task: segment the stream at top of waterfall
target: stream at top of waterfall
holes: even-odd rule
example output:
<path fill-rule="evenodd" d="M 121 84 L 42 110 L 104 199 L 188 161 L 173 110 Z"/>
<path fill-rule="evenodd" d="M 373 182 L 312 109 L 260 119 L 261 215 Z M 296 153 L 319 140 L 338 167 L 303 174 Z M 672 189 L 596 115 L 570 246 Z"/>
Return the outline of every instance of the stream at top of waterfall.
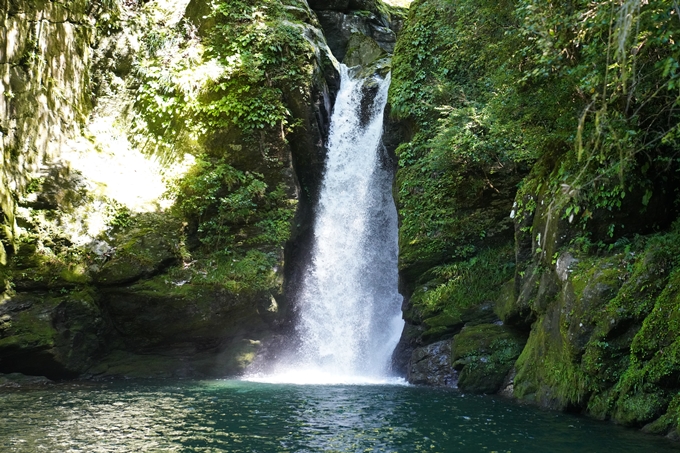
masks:
<path fill-rule="evenodd" d="M 523 406 L 497 397 L 465 395 L 455 390 L 427 388 L 403 385 L 312 385 L 272 384 L 232 380 L 211 381 L 119 381 L 107 383 L 64 383 L 41 389 L 0 390 L 0 451 L 5 452 L 248 452 L 535 452 L 677 452 L 678 446 L 668 441 L 604 422 Z"/>

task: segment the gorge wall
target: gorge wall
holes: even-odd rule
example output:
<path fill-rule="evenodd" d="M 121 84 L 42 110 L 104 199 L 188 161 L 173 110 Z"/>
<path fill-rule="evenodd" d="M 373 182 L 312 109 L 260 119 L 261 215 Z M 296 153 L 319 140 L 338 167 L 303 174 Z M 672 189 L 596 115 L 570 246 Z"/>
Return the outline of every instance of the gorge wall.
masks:
<path fill-rule="evenodd" d="M 674 9 L 662 2 L 568 2 L 558 5 L 532 1 L 475 1 L 415 0 L 395 51 L 390 105 L 407 136 L 396 151 L 399 161 L 396 189 L 400 216 L 400 264 L 406 328 L 394 360 L 415 384 L 456 385 L 464 392 L 499 393 L 546 407 L 578 412 L 674 437 L 680 436 L 680 378 L 677 282 L 678 272 L 677 112 L 670 108 L 678 99 L 677 74 L 664 68 L 678 60 L 678 46 L 664 37 L 680 28 Z"/>

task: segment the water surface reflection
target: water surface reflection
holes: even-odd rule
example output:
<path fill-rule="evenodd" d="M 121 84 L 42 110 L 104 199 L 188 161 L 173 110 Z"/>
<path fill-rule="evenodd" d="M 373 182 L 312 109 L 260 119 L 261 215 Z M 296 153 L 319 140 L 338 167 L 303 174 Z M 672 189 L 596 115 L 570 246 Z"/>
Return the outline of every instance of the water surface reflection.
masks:
<path fill-rule="evenodd" d="M 452 391 L 402 386 L 295 386 L 232 381 L 166 383 L 130 382 L 95 385 L 61 386 L 45 390 L 2 391 L 0 399 L 0 452 L 271 452 L 507 452 L 599 452 L 678 451 L 677 446 L 669 442 L 612 425 L 517 405 L 496 398 L 468 396 Z"/>

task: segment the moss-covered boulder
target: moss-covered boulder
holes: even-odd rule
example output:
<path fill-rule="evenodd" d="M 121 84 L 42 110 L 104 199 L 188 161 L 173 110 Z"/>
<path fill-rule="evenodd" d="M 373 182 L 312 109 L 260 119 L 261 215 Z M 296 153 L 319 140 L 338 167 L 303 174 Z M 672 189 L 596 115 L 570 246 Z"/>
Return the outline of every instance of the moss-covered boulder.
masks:
<path fill-rule="evenodd" d="M 138 351 L 186 346 L 201 349 L 215 349 L 226 342 L 235 338 L 257 338 L 267 332 L 269 327 L 265 320 L 267 308 L 271 306 L 271 296 L 263 294 L 238 294 L 216 284 L 199 284 L 175 279 L 165 274 L 154 278 L 141 281 L 131 286 L 111 288 L 104 292 L 101 304 L 126 350 Z"/>
<path fill-rule="evenodd" d="M 522 350 L 527 338 L 522 334 L 506 326 L 495 324 L 481 324 L 465 328 L 453 338 L 451 353 L 452 367 L 458 371 L 458 386 L 461 390 L 472 393 L 494 393 L 498 391 Z"/>
<path fill-rule="evenodd" d="M 5 271 L 5 275 L 11 283 L 12 289 L 20 292 L 24 291 L 71 290 L 91 281 L 91 277 L 85 264 L 79 260 L 67 262 L 44 250 L 37 250 L 36 244 L 28 243 L 19 245 L 17 253 L 12 256 Z"/>
<path fill-rule="evenodd" d="M 435 342 L 444 338 L 450 338 L 464 326 L 496 322 L 498 318 L 494 311 L 495 301 L 499 296 L 503 282 L 513 274 L 514 266 L 512 259 L 512 250 L 508 247 L 500 247 L 486 250 L 470 260 L 440 266 L 430 269 L 423 277 L 427 281 L 417 287 L 405 305 L 404 318 L 408 324 L 422 327 L 422 334 L 414 341 L 420 345 Z"/>
<path fill-rule="evenodd" d="M 379 48 L 385 52 L 392 54 L 394 50 L 396 39 L 396 34 L 391 28 L 391 16 L 387 10 L 374 12 L 368 11 L 349 11 L 345 12 L 325 10 L 318 10 L 316 12 L 330 48 L 334 55 L 339 61 L 344 62 L 349 50 L 356 52 L 357 43 L 355 35 L 362 35 L 368 38 Z"/>
<path fill-rule="evenodd" d="M 357 66 L 368 67 L 378 60 L 387 56 L 387 53 L 378 45 L 376 41 L 365 35 L 360 33 L 353 33 L 348 41 L 346 54 L 343 62 L 350 67 Z"/>
<path fill-rule="evenodd" d="M 146 351 L 142 353 L 134 352 L 118 349 L 111 351 L 85 373 L 95 379 L 123 378 L 219 378 L 238 375 L 244 372 L 254 360 L 262 345 L 262 341 L 243 338 L 238 338 L 231 341 L 224 341 L 219 347 L 205 349 L 187 346 L 165 349 L 160 352 Z"/>
<path fill-rule="evenodd" d="M 551 292 L 551 298 L 537 298 L 533 309 L 540 315 L 532 329 L 527 345 L 517 363 L 517 375 L 515 379 L 515 395 L 527 399 L 533 399 L 551 407 L 565 408 L 582 401 L 588 391 L 579 363 L 592 336 L 596 315 L 616 293 L 621 284 L 622 271 L 617 264 L 619 259 L 615 257 L 609 260 L 583 262 L 558 294 Z"/>

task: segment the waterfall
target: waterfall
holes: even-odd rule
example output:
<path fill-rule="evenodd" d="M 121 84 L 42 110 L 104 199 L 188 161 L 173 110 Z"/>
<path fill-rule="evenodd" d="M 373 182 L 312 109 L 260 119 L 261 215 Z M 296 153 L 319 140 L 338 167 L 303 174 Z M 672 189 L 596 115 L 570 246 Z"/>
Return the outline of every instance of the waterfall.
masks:
<path fill-rule="evenodd" d="M 402 298 L 398 291 L 398 231 L 396 207 L 392 198 L 392 170 L 381 164 L 380 155 L 383 118 L 390 78 L 369 80 L 354 79 L 345 65 L 341 65 L 341 85 L 332 114 L 324 178 L 316 213 L 312 261 L 304 278 L 297 305 L 298 323 L 296 329 L 300 342 L 299 350 L 275 369 L 273 380 L 289 382 L 379 382 L 390 375 L 391 354 L 399 339 L 403 325 L 400 313 Z"/>

